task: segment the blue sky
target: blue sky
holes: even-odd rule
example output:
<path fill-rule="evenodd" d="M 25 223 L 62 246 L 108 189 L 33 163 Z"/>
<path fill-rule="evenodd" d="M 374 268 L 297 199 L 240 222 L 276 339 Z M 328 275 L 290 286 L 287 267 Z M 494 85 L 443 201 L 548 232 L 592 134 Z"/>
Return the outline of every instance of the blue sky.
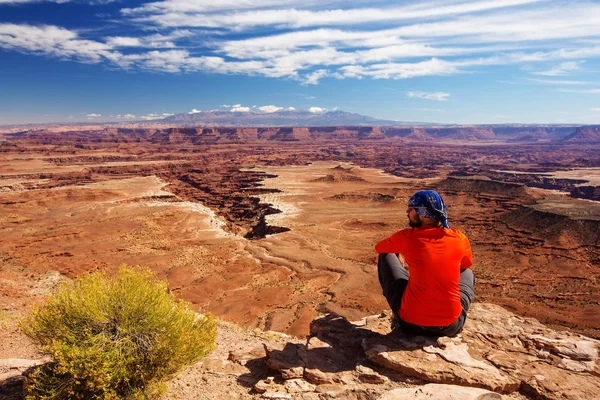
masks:
<path fill-rule="evenodd" d="M 175 113 L 214 110 L 237 112 L 270 112 L 280 109 L 309 109 L 316 112 L 338 109 L 384 119 L 452 123 L 566 123 L 587 124 L 600 123 L 600 1 L 505 0 L 359 1 L 323 0 L 182 0 L 144 1 L 76 0 L 0 0 L 0 125 L 33 122 L 90 122 L 151 120 Z"/>

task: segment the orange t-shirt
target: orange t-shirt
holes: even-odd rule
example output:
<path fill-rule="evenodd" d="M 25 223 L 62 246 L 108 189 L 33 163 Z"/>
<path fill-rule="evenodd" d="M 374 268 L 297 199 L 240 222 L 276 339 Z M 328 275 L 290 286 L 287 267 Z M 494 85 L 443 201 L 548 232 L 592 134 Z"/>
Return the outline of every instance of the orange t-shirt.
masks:
<path fill-rule="evenodd" d="M 445 326 L 455 322 L 462 310 L 459 287 L 460 271 L 472 266 L 472 253 L 468 238 L 462 233 L 455 229 L 421 227 L 404 229 L 381 241 L 375 247 L 376 253 L 400 253 L 405 259 L 410 275 L 407 287 L 403 295 L 399 315 L 402 320 L 415 325 L 424 326 Z"/>

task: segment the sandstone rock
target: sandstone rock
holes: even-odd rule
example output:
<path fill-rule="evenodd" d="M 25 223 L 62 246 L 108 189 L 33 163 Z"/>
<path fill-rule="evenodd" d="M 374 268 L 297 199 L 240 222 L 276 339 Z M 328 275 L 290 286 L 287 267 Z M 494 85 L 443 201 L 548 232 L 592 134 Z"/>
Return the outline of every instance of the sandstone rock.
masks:
<path fill-rule="evenodd" d="M 292 399 L 292 395 L 286 393 L 274 392 L 267 392 L 263 394 L 262 394 L 261 398 L 268 399 Z"/>
<path fill-rule="evenodd" d="M 284 386 L 288 393 L 297 393 L 310 392 L 315 391 L 316 385 L 311 384 L 302 379 L 291 379 L 285 381 Z"/>
<path fill-rule="evenodd" d="M 366 355 L 369 360 L 390 369 L 431 382 L 442 383 L 453 383 L 466 386 L 481 387 L 495 391 L 504 392 L 512 392 L 518 389 L 520 382 L 491 365 L 480 360 L 475 359 L 469 355 L 467 344 L 456 345 L 445 338 L 440 338 L 436 345 L 431 345 L 420 348 L 408 348 L 402 344 L 409 340 L 405 337 L 395 341 L 393 337 L 367 338 L 363 343 Z"/>
<path fill-rule="evenodd" d="M 339 384 L 323 384 L 317 386 L 315 391 L 319 393 L 335 393 L 340 392 L 344 390 L 344 386 Z"/>
<path fill-rule="evenodd" d="M 309 382 L 316 385 L 330 384 L 340 381 L 335 379 L 335 375 L 326 373 L 316 369 L 308 368 L 304 370 L 304 378 Z"/>
<path fill-rule="evenodd" d="M 438 400 L 502 400 L 503 396 L 499 394 L 478 388 L 472 388 L 453 385 L 439 384 L 429 384 L 415 388 L 406 388 L 390 390 L 381 396 L 378 400 L 429 400 L 433 399 Z"/>
<path fill-rule="evenodd" d="M 599 341 L 569 332 L 560 332 L 552 330 L 533 319 L 519 317 L 498 306 L 490 304 L 474 304 L 462 336 L 470 339 L 469 350 L 474 355 L 483 357 L 500 369 L 523 382 L 520 390 L 532 397 L 548 399 L 595 399 L 600 391 Z"/>
<path fill-rule="evenodd" d="M 396 331 L 389 334 L 389 314 L 364 318 L 357 324 L 350 323 L 343 318 L 332 314 L 314 320 L 311 325 L 311 335 L 305 345 L 288 343 L 282 350 L 267 350 L 267 366 L 280 371 L 285 380 L 301 378 L 319 387 L 314 390 L 320 393 L 324 388 L 340 386 L 339 390 L 328 390 L 327 396 L 352 396 L 370 385 L 380 386 L 379 393 L 389 387 L 390 379 L 363 364 L 366 359 L 388 370 L 386 375 L 418 385 L 417 379 L 438 384 L 448 384 L 481 389 L 472 392 L 489 399 L 500 398 L 498 393 L 511 393 L 518 390 L 532 398 L 581 400 L 595 398 L 600 391 L 599 341 L 568 332 L 557 332 L 532 319 L 519 317 L 498 306 L 474 303 L 472 307 L 464 331 L 455 337 L 432 338 L 409 336 Z"/>
<path fill-rule="evenodd" d="M 265 350 L 262 346 L 260 347 L 256 347 L 250 350 L 246 351 L 233 351 L 229 353 L 228 360 L 236 363 L 241 365 L 245 365 L 249 360 L 257 359 L 260 358 L 265 357 Z"/>
<path fill-rule="evenodd" d="M 388 381 L 388 378 L 379 374 L 370 368 L 363 365 L 358 365 L 356 368 L 356 373 L 357 371 L 359 381 L 364 383 L 377 384 L 382 384 Z"/>
<path fill-rule="evenodd" d="M 13 358 L 6 359 L 0 359 L 0 381 L 6 380 L 10 378 L 18 376 L 28 369 L 36 366 L 41 365 L 49 361 L 49 359 L 40 359 L 36 360 Z"/>
<path fill-rule="evenodd" d="M 305 357 L 305 346 L 300 344 L 291 343 L 287 343 L 283 349 L 281 350 L 274 349 L 265 344 L 264 346 L 267 357 L 267 367 L 279 371 L 284 379 L 289 379 L 300 378 L 303 376 L 305 363 L 303 357 Z"/>
<path fill-rule="evenodd" d="M 292 368 L 282 369 L 280 370 L 282 378 L 288 380 L 286 379 L 290 379 L 303 378 L 305 369 L 302 367 L 294 367 Z"/>
<path fill-rule="evenodd" d="M 261 380 L 254 385 L 253 388 L 256 392 L 261 394 L 266 392 L 269 389 L 270 385 L 265 381 L 267 380 Z"/>

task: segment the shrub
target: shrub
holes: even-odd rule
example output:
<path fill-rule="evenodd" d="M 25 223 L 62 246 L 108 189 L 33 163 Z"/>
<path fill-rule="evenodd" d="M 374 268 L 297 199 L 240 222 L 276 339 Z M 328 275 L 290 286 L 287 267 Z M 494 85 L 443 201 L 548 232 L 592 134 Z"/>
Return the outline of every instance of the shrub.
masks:
<path fill-rule="evenodd" d="M 115 276 L 99 272 L 85 275 L 71 282 L 63 283 L 44 307 L 35 309 L 21 323 L 22 330 L 54 360 L 30 374 L 25 381 L 25 394 L 27 399 L 131 399 L 152 397 L 164 390 L 166 379 L 203 357 L 215 347 L 216 324 L 212 316 L 200 316 L 192 311 L 184 301 L 176 301 L 168 291 L 165 282 L 157 280 L 149 269 L 134 268 L 123 265 Z"/>

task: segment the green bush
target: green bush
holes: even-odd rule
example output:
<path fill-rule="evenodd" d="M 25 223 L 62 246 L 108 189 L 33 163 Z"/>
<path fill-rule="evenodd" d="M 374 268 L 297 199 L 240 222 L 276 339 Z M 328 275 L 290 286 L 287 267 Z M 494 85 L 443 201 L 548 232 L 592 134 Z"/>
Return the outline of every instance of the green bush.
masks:
<path fill-rule="evenodd" d="M 21 324 L 22 330 L 54 360 L 29 375 L 25 383 L 26 399 L 130 399 L 154 397 L 164 389 L 166 380 L 186 366 L 199 360 L 215 347 L 216 335 L 216 324 L 213 317 L 195 314 L 184 301 L 177 301 L 168 292 L 166 283 L 157 280 L 149 269 L 134 268 L 123 265 L 115 276 L 99 272 L 85 275 L 71 282 L 62 284 L 44 307 L 34 309 Z"/>

